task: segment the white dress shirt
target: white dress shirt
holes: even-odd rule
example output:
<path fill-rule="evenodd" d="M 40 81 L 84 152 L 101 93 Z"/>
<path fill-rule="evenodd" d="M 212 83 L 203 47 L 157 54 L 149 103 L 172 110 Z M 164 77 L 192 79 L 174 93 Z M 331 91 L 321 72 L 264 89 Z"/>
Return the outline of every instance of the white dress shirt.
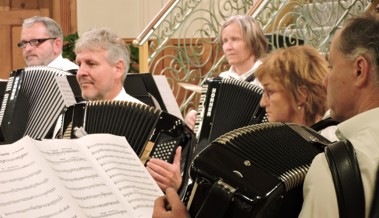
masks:
<path fill-rule="evenodd" d="M 125 101 L 134 102 L 142 104 L 146 104 L 141 101 L 137 99 L 126 93 L 125 89 L 124 88 L 123 86 L 122 89 L 120 92 L 113 100 L 121 100 Z"/>
<path fill-rule="evenodd" d="M 48 64 L 48 66 L 53 67 L 64 70 L 65 71 L 71 70 L 75 69 L 75 70 L 79 69 L 78 65 L 77 65 L 69 60 L 65 58 L 64 59 L 62 55 L 59 55 L 58 57 Z"/>
<path fill-rule="evenodd" d="M 220 77 L 225 78 L 233 78 L 235 79 L 244 81 L 255 72 L 258 67 L 262 62 L 259 60 L 257 60 L 251 69 L 245 73 L 241 75 L 238 75 L 235 70 L 233 66 L 232 65 L 228 71 L 225 71 L 219 74 Z M 258 80 L 256 79 L 254 79 L 251 83 L 260 87 L 262 87 L 262 86 Z"/>
<path fill-rule="evenodd" d="M 340 134 L 336 134 L 339 139 L 345 138 L 350 141 L 355 149 L 360 169 L 365 195 L 365 207 L 366 217 L 368 217 L 372 201 L 377 169 L 379 162 L 379 108 L 375 108 L 355 116 L 341 123 L 337 126 Z M 315 157 L 304 181 L 303 192 L 304 200 L 302 210 L 299 217 L 306 218 L 334 218 L 339 217 L 337 198 L 331 173 L 324 152 Z"/>

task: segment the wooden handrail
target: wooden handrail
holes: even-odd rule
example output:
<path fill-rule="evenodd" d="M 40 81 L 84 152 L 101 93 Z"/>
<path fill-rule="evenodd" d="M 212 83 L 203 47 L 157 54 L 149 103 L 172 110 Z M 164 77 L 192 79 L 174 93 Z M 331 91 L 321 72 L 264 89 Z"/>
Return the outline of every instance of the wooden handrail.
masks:
<path fill-rule="evenodd" d="M 247 15 L 252 16 L 254 14 L 264 1 L 265 0 L 257 0 L 251 7 L 247 13 Z"/>
<path fill-rule="evenodd" d="M 179 1 L 180 0 L 169 0 L 165 5 L 154 18 L 142 32 L 133 42 L 133 45 L 137 47 L 143 45 L 150 35 L 156 28 L 159 24 L 169 13 L 172 9 Z"/>

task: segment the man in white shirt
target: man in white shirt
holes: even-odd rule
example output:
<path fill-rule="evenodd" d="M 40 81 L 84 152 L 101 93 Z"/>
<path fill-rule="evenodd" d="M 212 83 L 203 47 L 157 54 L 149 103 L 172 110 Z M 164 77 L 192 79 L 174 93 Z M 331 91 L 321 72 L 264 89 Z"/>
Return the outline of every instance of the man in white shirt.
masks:
<path fill-rule="evenodd" d="M 355 150 L 360 169 L 364 189 L 366 213 L 365 217 L 368 217 L 372 200 L 377 168 L 379 163 L 379 94 L 379 20 L 371 16 L 367 16 L 354 19 L 348 22 L 346 26 L 341 30 L 337 32 L 330 46 L 329 60 L 329 65 L 330 71 L 324 82 L 327 89 L 327 101 L 331 117 L 336 120 L 341 122 L 338 126 L 337 136 L 341 139 L 346 139 L 351 142 Z M 326 158 L 324 154 L 320 154 L 314 159 L 305 179 L 303 190 L 304 200 L 303 206 L 300 216 L 305 218 L 318 217 L 339 217 L 337 197 L 333 181 Z"/>
<path fill-rule="evenodd" d="M 79 69 L 77 65 L 69 60 L 62 57 L 63 39 L 63 33 L 61 28 L 52 18 L 46 17 L 35 16 L 24 20 L 22 25 L 21 36 L 21 41 L 17 44 L 19 48 L 22 48 L 22 52 L 25 62 L 29 66 L 49 66 L 61 69 L 66 71 L 70 70 L 74 70 Z"/>
<path fill-rule="evenodd" d="M 129 68 L 130 58 L 130 52 L 128 48 L 120 38 L 114 33 L 104 28 L 98 28 L 85 32 L 78 40 L 75 45 L 76 61 L 79 66 L 79 68 L 76 76 L 81 90 L 83 99 L 91 101 L 94 100 L 123 100 L 140 103 L 142 102 L 126 93 L 123 86 Z"/>
<path fill-rule="evenodd" d="M 79 67 L 76 77 L 81 89 L 83 99 L 90 101 L 97 100 L 122 100 L 144 104 L 142 102 L 126 93 L 123 85 L 126 78 L 130 62 L 130 52 L 128 48 L 120 38 L 116 34 L 105 28 L 97 28 L 85 32 L 78 40 L 75 45 L 76 61 Z M 179 188 L 182 180 L 180 169 L 180 162 L 181 148 L 176 149 L 176 155 L 173 164 L 158 159 L 152 158 L 147 164 L 147 169 L 152 176 L 163 191 L 170 186 L 174 186 Z"/>

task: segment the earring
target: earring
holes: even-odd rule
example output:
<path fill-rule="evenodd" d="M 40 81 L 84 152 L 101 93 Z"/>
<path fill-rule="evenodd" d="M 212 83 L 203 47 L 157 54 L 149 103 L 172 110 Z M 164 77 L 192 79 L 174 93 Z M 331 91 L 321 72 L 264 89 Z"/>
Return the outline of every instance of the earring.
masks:
<path fill-rule="evenodd" d="M 302 106 L 300 105 L 296 108 L 299 110 L 301 110 Z"/>

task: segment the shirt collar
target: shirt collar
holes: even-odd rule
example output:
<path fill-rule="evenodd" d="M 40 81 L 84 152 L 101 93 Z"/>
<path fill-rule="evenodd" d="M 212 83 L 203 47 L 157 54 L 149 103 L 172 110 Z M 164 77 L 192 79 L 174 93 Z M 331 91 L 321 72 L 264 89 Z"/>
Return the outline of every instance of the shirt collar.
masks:
<path fill-rule="evenodd" d="M 241 80 L 245 80 L 251 75 L 255 72 L 258 67 L 262 62 L 259 60 L 257 60 L 254 64 L 250 70 L 243 74 L 239 76 L 240 81 Z M 236 75 L 238 75 L 235 70 L 233 66 L 230 69 L 230 71 Z"/>
<path fill-rule="evenodd" d="M 369 128 L 373 126 L 377 126 L 377 120 L 372 118 L 378 117 L 379 115 L 379 107 L 378 107 L 359 114 L 345 121 L 338 124 L 338 130 L 336 133 L 337 137 L 341 139 L 346 138 L 348 139 L 352 137 L 357 134 L 360 130 Z"/>
<path fill-rule="evenodd" d="M 123 86 L 121 90 L 119 93 L 113 100 L 121 100 L 126 101 L 139 103 L 143 104 L 145 103 L 143 103 L 137 99 L 133 97 L 126 93 L 125 89 L 124 88 Z"/>
<path fill-rule="evenodd" d="M 55 67 L 56 67 L 63 61 L 63 57 L 64 56 L 60 55 L 58 56 L 52 61 L 48 64 L 48 66 Z"/>

